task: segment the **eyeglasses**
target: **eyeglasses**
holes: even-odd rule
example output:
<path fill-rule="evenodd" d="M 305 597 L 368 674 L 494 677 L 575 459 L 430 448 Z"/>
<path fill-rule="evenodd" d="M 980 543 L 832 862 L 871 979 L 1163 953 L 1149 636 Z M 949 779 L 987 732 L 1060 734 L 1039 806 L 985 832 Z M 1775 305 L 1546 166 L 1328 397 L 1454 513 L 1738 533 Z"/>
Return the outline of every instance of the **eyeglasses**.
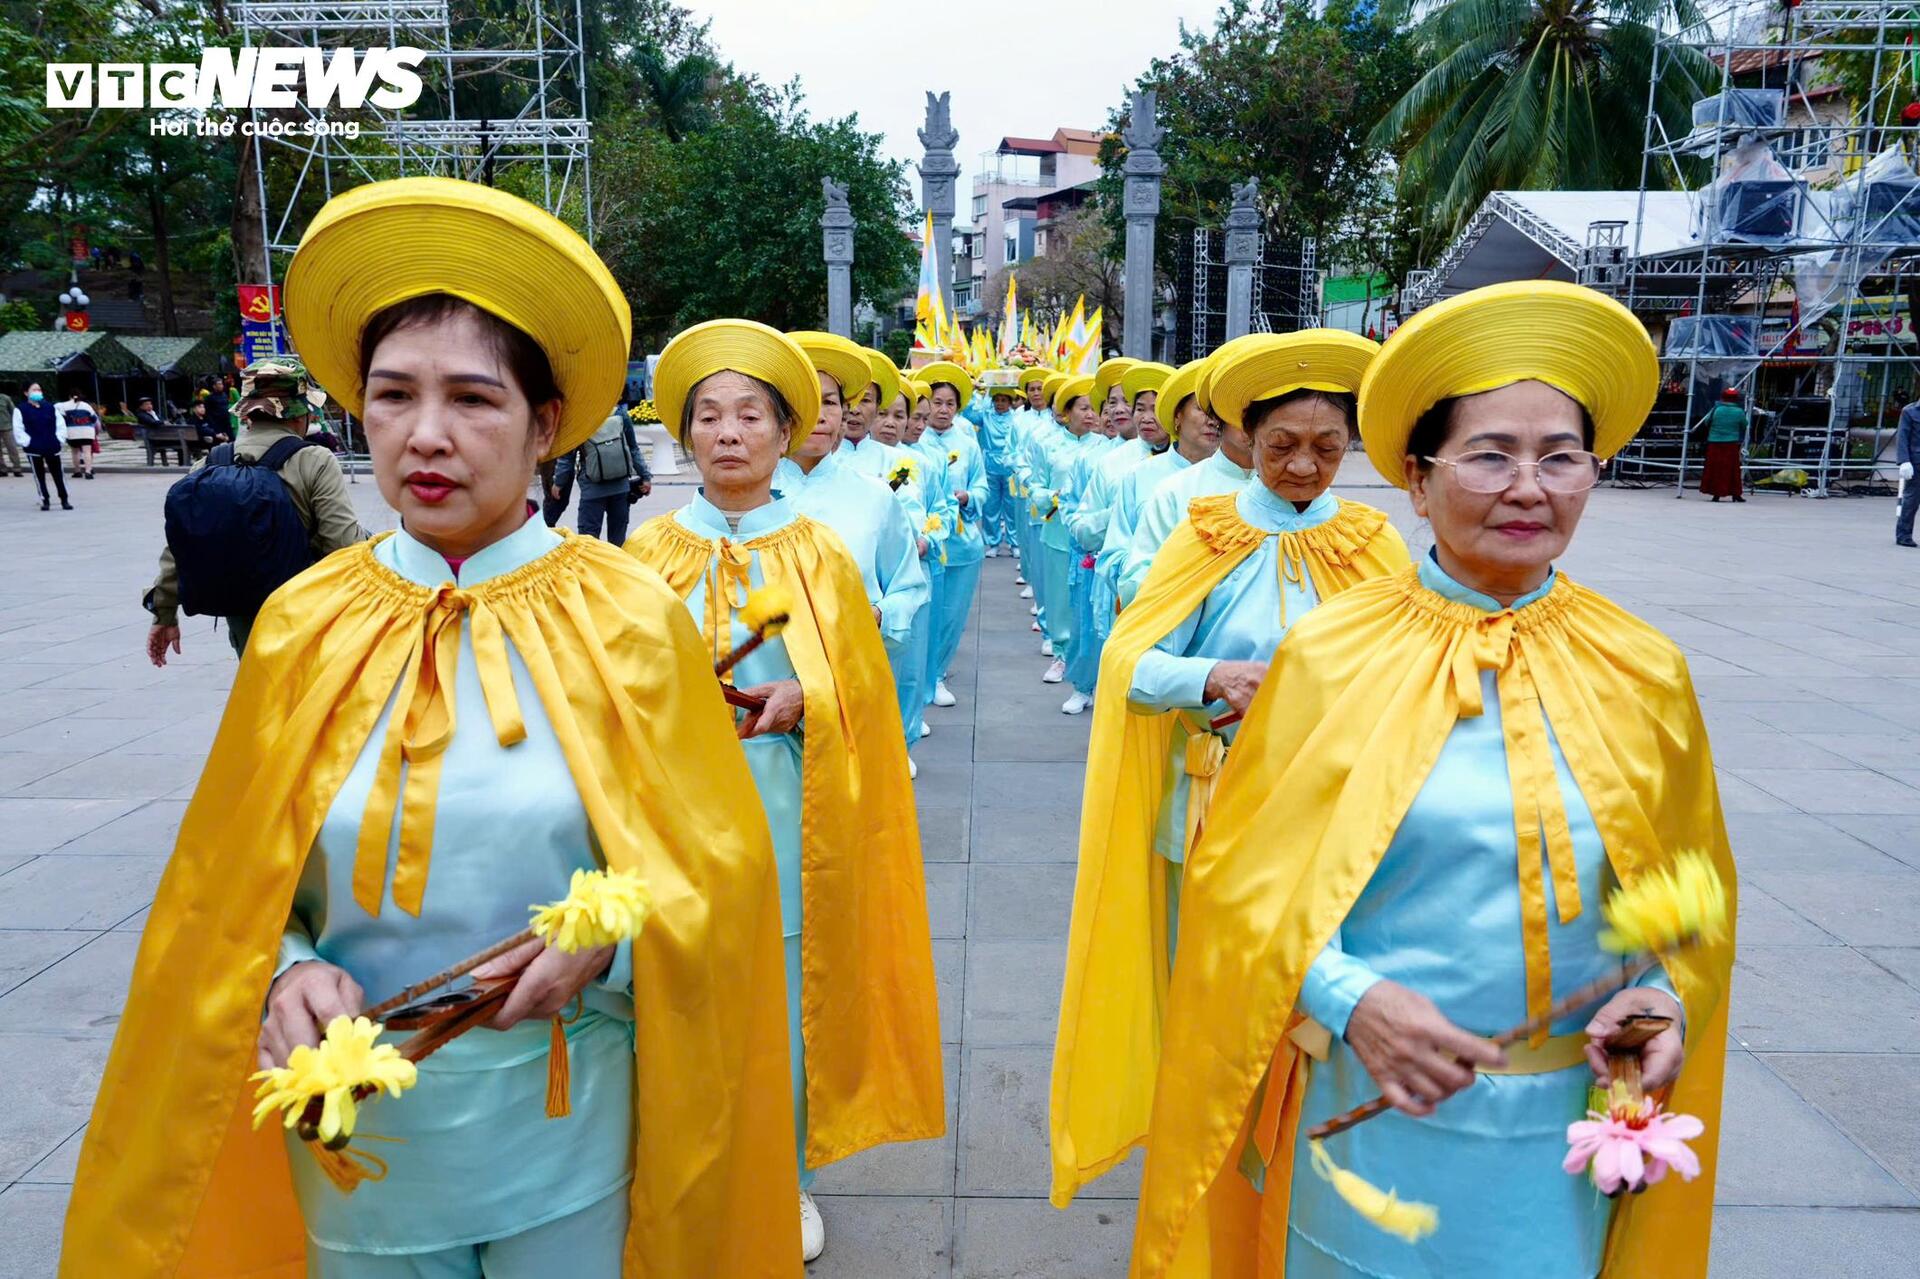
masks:
<path fill-rule="evenodd" d="M 1504 452 L 1488 450 L 1465 453 L 1456 458 L 1426 457 L 1427 462 L 1452 467 L 1460 486 L 1467 491 L 1484 494 L 1501 493 L 1510 486 L 1524 467 L 1534 468 L 1540 486 L 1550 492 L 1568 494 L 1588 491 L 1597 482 L 1601 459 L 1594 453 L 1582 450 L 1567 450 L 1551 453 L 1535 461 L 1522 461 Z"/>

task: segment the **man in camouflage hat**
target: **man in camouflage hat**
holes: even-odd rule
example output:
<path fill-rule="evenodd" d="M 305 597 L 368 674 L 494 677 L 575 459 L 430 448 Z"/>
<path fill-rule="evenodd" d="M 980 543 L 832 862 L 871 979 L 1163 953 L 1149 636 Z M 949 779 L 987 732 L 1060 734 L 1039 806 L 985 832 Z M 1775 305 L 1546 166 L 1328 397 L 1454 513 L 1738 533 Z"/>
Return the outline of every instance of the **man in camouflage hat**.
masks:
<path fill-rule="evenodd" d="M 340 466 L 330 451 L 306 438 L 326 398 L 296 357 L 280 355 L 254 361 L 242 371 L 239 399 L 233 410 L 239 432 L 233 445 L 217 448 L 169 495 L 168 510 L 203 493 L 212 505 L 227 486 L 207 483 L 207 467 L 263 467 L 276 473 L 308 534 L 308 546 L 313 560 L 367 538 L 351 502 Z M 146 648 L 155 666 L 166 666 L 167 652 L 180 653 L 180 569 L 174 545 L 161 551 L 159 576 L 142 601 L 154 617 Z M 201 561 L 188 566 L 191 577 L 244 576 L 246 557 L 255 550 L 237 533 L 228 544 L 209 548 L 202 543 L 189 552 Z M 254 614 L 224 614 L 235 655 L 242 654 Z M 207 510 L 203 526 L 218 527 L 224 519 L 237 529 L 246 523 L 232 511 Z"/>
<path fill-rule="evenodd" d="M 308 421 L 325 402 L 325 392 L 313 384 L 298 357 L 281 355 L 254 360 L 242 371 L 240 396 L 234 411 L 246 426 L 257 420 L 280 422 L 304 435 Z"/>

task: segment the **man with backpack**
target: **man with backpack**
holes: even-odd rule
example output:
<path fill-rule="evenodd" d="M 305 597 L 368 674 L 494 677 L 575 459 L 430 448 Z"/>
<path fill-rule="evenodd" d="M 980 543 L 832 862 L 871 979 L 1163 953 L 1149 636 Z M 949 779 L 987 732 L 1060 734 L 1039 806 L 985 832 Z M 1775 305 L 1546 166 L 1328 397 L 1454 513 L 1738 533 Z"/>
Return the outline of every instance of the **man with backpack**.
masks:
<path fill-rule="evenodd" d="M 651 491 L 651 473 L 641 459 L 631 422 L 618 406 L 582 446 L 556 463 L 552 491 L 566 492 L 571 485 L 578 484 L 580 502 L 576 529 L 585 536 L 600 537 L 604 518 L 607 540 L 618 546 L 626 541 L 631 503 Z"/>
<path fill-rule="evenodd" d="M 235 443 L 214 448 L 200 466 L 170 489 L 165 502 L 167 547 L 161 552 L 159 576 L 142 601 L 154 616 L 148 639 L 148 656 L 155 666 L 165 667 L 167 650 L 180 653 L 179 613 L 225 617 L 235 655 L 242 655 L 253 619 L 272 591 L 326 554 L 366 539 L 333 453 L 306 438 L 307 427 L 324 396 L 294 357 L 281 356 L 256 361 L 244 370 L 235 415 L 241 429 Z"/>

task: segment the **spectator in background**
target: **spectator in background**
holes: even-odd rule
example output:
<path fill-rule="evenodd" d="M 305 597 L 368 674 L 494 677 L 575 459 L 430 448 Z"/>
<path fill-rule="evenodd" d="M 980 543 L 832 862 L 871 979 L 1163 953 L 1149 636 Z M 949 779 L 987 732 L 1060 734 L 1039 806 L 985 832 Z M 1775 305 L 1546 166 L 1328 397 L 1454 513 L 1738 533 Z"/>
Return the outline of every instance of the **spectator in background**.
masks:
<path fill-rule="evenodd" d="M 134 415 L 137 426 L 144 430 L 160 429 L 166 425 L 155 412 L 152 397 L 142 396 L 137 399 Z"/>
<path fill-rule="evenodd" d="M 1717 503 L 1724 497 L 1731 497 L 1734 502 L 1744 502 L 1741 453 L 1748 426 L 1748 416 L 1740 405 L 1740 393 L 1736 387 L 1723 389 L 1721 402 L 1714 407 L 1708 418 L 1704 468 L 1699 490 Z"/>
<path fill-rule="evenodd" d="M 575 526 L 581 534 L 600 538 L 604 519 L 606 540 L 618 546 L 625 543 L 632 501 L 651 492 L 651 476 L 638 451 L 636 438 L 630 421 L 618 406 L 582 446 L 556 460 L 552 490 L 567 491 L 577 481 L 581 499 Z"/>
<path fill-rule="evenodd" d="M 1911 547 L 1916 545 L 1913 534 L 1917 506 L 1920 502 L 1920 486 L 1914 483 L 1915 460 L 1920 458 L 1920 399 L 1903 407 L 1898 423 L 1895 440 L 1896 454 L 1902 486 L 1895 531 L 1896 546 Z"/>
<path fill-rule="evenodd" d="M 15 406 L 12 415 L 12 432 L 17 443 L 31 458 L 43 512 L 50 509 L 49 477 L 58 492 L 63 510 L 72 510 L 61 469 L 61 450 L 66 438 L 66 425 L 54 406 L 47 403 L 40 382 L 28 382 L 24 400 Z"/>
<path fill-rule="evenodd" d="M 231 466 L 236 460 L 275 471 L 306 530 L 313 561 L 365 539 L 338 461 L 323 447 L 308 447 L 307 431 L 316 411 L 314 388 L 303 367 L 293 357 L 274 357 L 249 365 L 238 415 L 244 429 L 230 449 L 210 454 L 195 473 L 178 483 L 187 485 L 211 467 Z M 165 667 L 168 653 L 180 654 L 181 568 L 171 544 L 161 551 L 159 574 L 142 602 L 152 615 L 146 653 L 154 666 Z M 224 615 L 235 656 L 242 656 L 255 615 Z M 218 564 L 188 564 L 188 573 L 203 580 L 222 571 Z M 246 556 L 252 548 L 240 547 L 232 553 Z"/>
<path fill-rule="evenodd" d="M 16 477 L 26 476 L 26 465 L 11 425 L 15 419 L 15 404 L 12 398 L 0 391 L 0 474 L 10 473 Z"/>
<path fill-rule="evenodd" d="M 217 380 L 197 393 L 197 399 L 205 405 L 206 416 L 215 432 L 231 438 L 233 431 L 231 419 L 231 407 L 221 382 Z"/>
<path fill-rule="evenodd" d="M 196 434 L 202 448 L 209 449 L 219 444 L 227 442 L 228 437 L 222 432 L 215 429 L 207 411 L 207 404 L 204 399 L 194 404 L 188 415 L 188 419 Z"/>
<path fill-rule="evenodd" d="M 93 462 L 101 414 L 75 390 L 68 398 L 56 405 L 55 409 L 65 430 L 64 439 L 72 454 L 71 469 L 76 476 L 90 480 L 94 477 Z"/>

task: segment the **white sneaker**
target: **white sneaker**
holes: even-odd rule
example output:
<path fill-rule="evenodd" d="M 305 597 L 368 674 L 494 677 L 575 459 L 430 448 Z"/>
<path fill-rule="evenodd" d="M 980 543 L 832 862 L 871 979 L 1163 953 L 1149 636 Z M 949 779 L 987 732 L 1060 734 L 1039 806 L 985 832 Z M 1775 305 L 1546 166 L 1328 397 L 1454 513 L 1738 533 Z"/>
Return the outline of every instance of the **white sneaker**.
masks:
<path fill-rule="evenodd" d="M 951 707 L 956 705 L 956 699 L 944 679 L 937 682 L 933 700 L 934 705 L 940 707 Z"/>
<path fill-rule="evenodd" d="M 917 764 L 910 755 L 909 760 L 909 774 L 910 780 L 917 779 Z M 803 1210 L 803 1223 L 804 1221 L 804 1208 Z"/>
<path fill-rule="evenodd" d="M 1087 695 L 1076 690 L 1061 707 L 1063 713 L 1069 715 L 1077 715 L 1083 713 L 1091 703 L 1091 699 Z"/>
<path fill-rule="evenodd" d="M 1056 658 L 1051 664 L 1042 678 L 1045 683 L 1060 683 L 1064 677 L 1066 668 L 1064 660 Z"/>
<path fill-rule="evenodd" d="M 986 558 L 1000 558 L 1000 548 L 996 545 L 988 547 L 985 553 Z"/>
<path fill-rule="evenodd" d="M 921 723 L 918 736 L 924 738 L 931 735 L 931 727 L 923 719 Z"/>
<path fill-rule="evenodd" d="M 801 1245 L 803 1262 L 810 1262 L 816 1259 L 823 1253 L 826 1241 L 824 1223 L 816 1203 L 810 1193 L 801 1191 L 800 1198 Z"/>
<path fill-rule="evenodd" d="M 1022 599 L 1030 599 L 1034 598 L 1034 593 L 1031 585 L 1027 585 L 1023 578 L 1016 581 L 1024 587 L 1018 597 Z"/>
<path fill-rule="evenodd" d="M 1036 633 L 1040 632 L 1041 628 L 1037 618 L 1032 622 L 1030 624 L 1030 631 Z"/>
<path fill-rule="evenodd" d="M 1040 655 L 1050 657 L 1054 656 L 1054 649 L 1050 639 L 1043 639 L 1040 649 Z"/>

